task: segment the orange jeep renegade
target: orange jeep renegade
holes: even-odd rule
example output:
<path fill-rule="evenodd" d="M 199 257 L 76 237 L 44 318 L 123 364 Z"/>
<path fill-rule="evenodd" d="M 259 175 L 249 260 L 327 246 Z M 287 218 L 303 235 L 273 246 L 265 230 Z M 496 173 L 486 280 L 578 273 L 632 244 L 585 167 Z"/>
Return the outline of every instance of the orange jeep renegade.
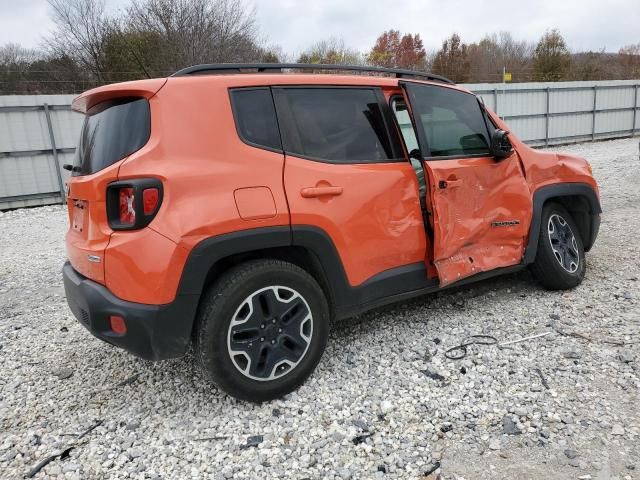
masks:
<path fill-rule="evenodd" d="M 146 359 L 157 360 L 183 356 L 192 342 L 205 374 L 225 391 L 244 400 L 263 401 L 281 396 L 301 385 L 318 364 L 327 341 L 330 323 L 375 307 L 528 266 L 544 288 L 565 289 L 579 285 L 585 274 L 585 255 L 597 237 L 601 212 L 598 189 L 586 159 L 534 150 L 507 132 L 507 126 L 474 94 L 437 75 L 383 68 L 288 64 L 224 64 L 189 67 L 167 78 L 114 84 L 91 90 L 74 99 L 73 109 L 86 115 L 76 156 L 68 186 L 69 229 L 66 239 L 69 260 L 63 270 L 67 300 L 76 318 L 97 337 Z M 333 69 L 334 75 L 317 73 Z"/>

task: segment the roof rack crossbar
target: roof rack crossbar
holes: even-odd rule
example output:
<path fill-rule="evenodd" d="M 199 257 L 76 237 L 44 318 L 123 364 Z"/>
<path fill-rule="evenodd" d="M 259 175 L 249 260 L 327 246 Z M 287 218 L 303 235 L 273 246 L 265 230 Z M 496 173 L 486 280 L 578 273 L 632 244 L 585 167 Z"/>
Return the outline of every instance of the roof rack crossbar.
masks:
<path fill-rule="evenodd" d="M 322 70 L 341 71 L 370 72 L 391 74 L 398 78 L 419 78 L 451 84 L 455 83 L 451 80 L 442 76 L 430 73 L 402 69 L 353 65 L 315 64 L 291 63 L 222 63 L 218 64 L 205 64 L 188 67 L 180 70 L 171 75 L 174 77 L 181 76 L 223 73 L 249 73 L 241 70 L 257 70 L 258 74 L 270 71 L 297 70 Z"/>

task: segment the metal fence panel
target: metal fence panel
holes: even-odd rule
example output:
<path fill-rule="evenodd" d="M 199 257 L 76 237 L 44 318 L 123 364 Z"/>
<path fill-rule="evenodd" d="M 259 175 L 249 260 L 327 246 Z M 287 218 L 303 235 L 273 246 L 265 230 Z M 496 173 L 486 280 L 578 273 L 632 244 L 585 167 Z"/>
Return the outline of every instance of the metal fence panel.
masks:
<path fill-rule="evenodd" d="M 545 132 L 546 126 L 544 117 L 540 117 L 536 118 L 532 117 L 521 118 L 515 117 L 511 117 L 506 120 L 511 130 L 512 131 L 517 134 L 520 139 L 526 142 L 530 142 L 545 138 Z"/>
<path fill-rule="evenodd" d="M 593 109 L 594 97 L 594 90 L 589 88 L 581 90 L 572 90 L 568 89 L 562 90 L 550 90 L 550 113 L 559 113 L 571 111 L 590 111 Z"/>
<path fill-rule="evenodd" d="M 69 173 L 61 168 L 64 163 L 71 163 L 83 116 L 71 111 L 70 105 L 74 95 L 27 95 L 25 96 L 0 96 L 0 209 L 14 208 L 59 203 L 64 197 L 64 183 Z"/>
<path fill-rule="evenodd" d="M 616 81 L 522 83 L 516 84 L 467 84 L 463 86 L 479 95 L 488 107 L 505 119 L 511 130 L 524 141 L 534 146 L 559 144 L 640 134 L 640 80 L 620 80 Z M 23 96 L 0 96 L 0 209 L 46 204 L 60 202 L 64 195 L 63 184 L 69 174 L 60 167 L 65 163 L 71 163 L 82 121 L 82 116 L 69 110 L 73 95 L 29 95 Z"/>
<path fill-rule="evenodd" d="M 49 149 L 50 147 L 45 117 L 37 111 L 23 112 L 9 111 L 0 117 L 0 151 L 7 152 L 13 152 L 37 150 Z"/>
<path fill-rule="evenodd" d="M 626 109 L 633 106 L 635 88 L 632 86 L 621 88 L 597 88 L 597 96 L 596 109 L 600 110 L 603 109 L 624 108 Z"/>
<path fill-rule="evenodd" d="M 624 133 L 630 131 L 633 120 L 633 111 L 628 110 L 618 111 L 600 112 L 596 115 L 595 130 L 596 135 L 597 134 Z"/>
<path fill-rule="evenodd" d="M 31 193 L 50 193 L 59 194 L 59 188 L 57 184 L 57 179 L 52 155 L 32 155 L 17 157 L 7 157 L 0 163 L 2 175 L 2 181 L 1 188 L 6 197 L 15 197 Z"/>
<path fill-rule="evenodd" d="M 580 113 L 569 116 L 562 116 L 550 117 L 549 122 L 550 122 L 549 131 L 550 136 L 554 138 L 566 138 L 591 136 L 592 132 L 592 112 Z M 544 139 L 544 135 L 537 138 Z"/>
<path fill-rule="evenodd" d="M 50 112 L 52 125 L 57 148 L 70 148 L 75 149 L 83 120 L 83 116 L 70 110 L 55 110 L 55 109 Z"/>
<path fill-rule="evenodd" d="M 499 104 L 500 115 L 506 117 L 514 117 L 527 115 L 542 114 L 546 113 L 547 103 L 547 96 L 545 91 L 524 91 L 518 94 L 514 94 L 510 89 L 509 93 L 498 91 L 500 97 Z"/>

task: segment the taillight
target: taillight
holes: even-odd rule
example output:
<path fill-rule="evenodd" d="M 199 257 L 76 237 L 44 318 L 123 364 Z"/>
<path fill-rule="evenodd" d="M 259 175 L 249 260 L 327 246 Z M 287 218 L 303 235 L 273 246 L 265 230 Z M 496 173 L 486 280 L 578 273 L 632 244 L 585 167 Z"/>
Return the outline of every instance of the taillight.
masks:
<path fill-rule="evenodd" d="M 133 179 L 125 181 L 120 181 L 109 184 L 107 188 L 107 215 L 110 227 L 115 230 L 126 230 L 139 229 L 147 226 L 153 219 L 161 206 L 163 193 L 162 184 L 158 179 Z"/>
<path fill-rule="evenodd" d="M 119 218 L 122 225 L 132 226 L 135 224 L 136 214 L 134 204 L 135 199 L 134 192 L 134 188 L 130 187 L 125 187 L 119 189 Z M 145 212 L 146 214 L 146 207 Z"/>
<path fill-rule="evenodd" d="M 158 204 L 159 198 L 159 192 L 158 188 L 147 188 L 143 190 L 143 210 L 145 215 L 150 215 L 155 211 Z"/>

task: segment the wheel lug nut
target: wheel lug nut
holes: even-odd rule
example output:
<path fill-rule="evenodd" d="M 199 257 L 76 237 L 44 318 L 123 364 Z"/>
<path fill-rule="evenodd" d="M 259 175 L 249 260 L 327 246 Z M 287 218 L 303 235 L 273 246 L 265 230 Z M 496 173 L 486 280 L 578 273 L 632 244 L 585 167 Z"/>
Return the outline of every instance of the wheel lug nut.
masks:
<path fill-rule="evenodd" d="M 277 342 L 275 340 L 271 340 L 271 344 L 275 344 Z"/>
<path fill-rule="evenodd" d="M 280 334 L 282 331 L 281 327 L 278 331 Z"/>
<path fill-rule="evenodd" d="M 263 337 L 261 337 L 260 341 L 263 342 L 264 342 L 265 338 Z"/>
<path fill-rule="evenodd" d="M 263 324 L 261 324 L 261 328 L 264 329 L 265 327 L 265 325 Z"/>
<path fill-rule="evenodd" d="M 272 323 L 276 324 L 274 323 L 276 323 L 276 319 L 272 319 Z"/>

